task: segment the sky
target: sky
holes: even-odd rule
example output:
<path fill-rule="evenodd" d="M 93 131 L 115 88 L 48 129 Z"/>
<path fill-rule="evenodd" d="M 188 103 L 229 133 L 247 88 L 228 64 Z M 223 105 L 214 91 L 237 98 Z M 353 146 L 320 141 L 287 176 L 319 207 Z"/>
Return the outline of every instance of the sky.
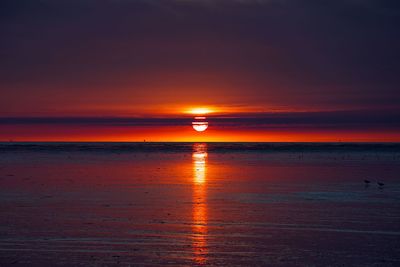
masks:
<path fill-rule="evenodd" d="M 395 0 L 125 0 L 2 0 L 0 6 L 0 141 L 179 141 L 400 141 L 400 2 Z M 206 114 L 210 126 L 205 132 L 197 133 L 191 127 L 192 115 L 186 111 L 195 107 L 207 107 L 213 112 Z"/>

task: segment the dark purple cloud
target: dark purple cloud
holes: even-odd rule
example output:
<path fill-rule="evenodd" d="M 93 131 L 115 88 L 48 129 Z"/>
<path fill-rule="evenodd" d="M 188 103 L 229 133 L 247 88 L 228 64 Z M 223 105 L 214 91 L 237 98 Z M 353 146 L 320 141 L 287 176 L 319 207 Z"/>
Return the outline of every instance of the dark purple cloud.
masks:
<path fill-rule="evenodd" d="M 177 1 L 92 0 L 52 1 L 5 0 L 0 2 L 0 115 L 63 112 L 69 108 L 95 104 L 105 107 L 119 105 L 153 105 L 201 101 L 214 104 L 232 104 L 298 107 L 309 107 L 323 109 L 397 108 L 400 102 L 400 36 L 397 29 L 400 24 L 400 5 L 398 1 L 378 0 L 325 1 L 321 0 L 221 1 Z"/>
<path fill-rule="evenodd" d="M 225 128 L 242 129 L 257 129 L 261 130 L 274 128 L 283 129 L 293 129 L 297 130 L 322 128 L 331 129 L 361 130 L 376 129 L 384 131 L 389 130 L 400 130 L 400 110 L 357 110 L 355 111 L 312 112 L 286 112 L 282 113 L 232 114 L 228 116 L 220 116 L 208 117 L 207 120 L 211 126 L 220 129 Z M 0 126 L 5 125 L 43 125 L 86 126 L 105 126 L 109 127 L 118 126 L 134 127 L 151 126 L 163 127 L 180 126 L 190 126 L 193 118 L 184 117 L 162 118 L 129 118 L 107 117 L 2 117 L 0 120 Z"/>

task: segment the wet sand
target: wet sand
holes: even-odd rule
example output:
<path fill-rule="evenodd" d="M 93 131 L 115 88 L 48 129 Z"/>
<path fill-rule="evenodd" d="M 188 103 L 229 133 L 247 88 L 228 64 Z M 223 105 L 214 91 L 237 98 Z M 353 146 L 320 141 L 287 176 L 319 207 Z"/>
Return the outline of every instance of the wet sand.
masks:
<path fill-rule="evenodd" d="M 177 266 L 200 265 L 223 266 L 400 266 L 400 152 L 338 151 L 294 151 L 280 152 L 215 150 L 212 144 L 193 144 L 189 151 L 147 150 L 118 151 L 22 150 L 4 149 L 0 153 L 0 266 L 147 266 L 164 265 Z M 386 183 L 383 187 L 378 187 L 377 180 Z M 369 185 L 364 183 L 364 178 L 372 181 Z"/>

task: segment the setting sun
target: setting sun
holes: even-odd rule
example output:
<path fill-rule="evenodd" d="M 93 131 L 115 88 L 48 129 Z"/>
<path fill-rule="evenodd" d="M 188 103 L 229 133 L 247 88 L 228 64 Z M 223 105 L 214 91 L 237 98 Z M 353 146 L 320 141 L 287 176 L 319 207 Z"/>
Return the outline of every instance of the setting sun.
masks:
<path fill-rule="evenodd" d="M 198 132 L 202 132 L 206 130 L 208 127 L 208 123 L 209 122 L 205 121 L 206 117 L 194 117 L 195 121 L 192 122 L 192 126 L 194 130 Z"/>

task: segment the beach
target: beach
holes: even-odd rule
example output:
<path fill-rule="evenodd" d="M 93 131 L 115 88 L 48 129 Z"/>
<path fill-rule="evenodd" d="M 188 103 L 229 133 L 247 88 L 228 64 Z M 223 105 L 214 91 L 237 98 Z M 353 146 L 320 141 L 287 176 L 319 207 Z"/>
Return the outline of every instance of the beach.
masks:
<path fill-rule="evenodd" d="M 162 143 L 47 143 L 1 143 L 0 148 L 0 266 L 155 266 L 159 265 L 180 266 L 206 265 L 211 266 L 400 266 L 400 144 L 286 144 Z"/>

